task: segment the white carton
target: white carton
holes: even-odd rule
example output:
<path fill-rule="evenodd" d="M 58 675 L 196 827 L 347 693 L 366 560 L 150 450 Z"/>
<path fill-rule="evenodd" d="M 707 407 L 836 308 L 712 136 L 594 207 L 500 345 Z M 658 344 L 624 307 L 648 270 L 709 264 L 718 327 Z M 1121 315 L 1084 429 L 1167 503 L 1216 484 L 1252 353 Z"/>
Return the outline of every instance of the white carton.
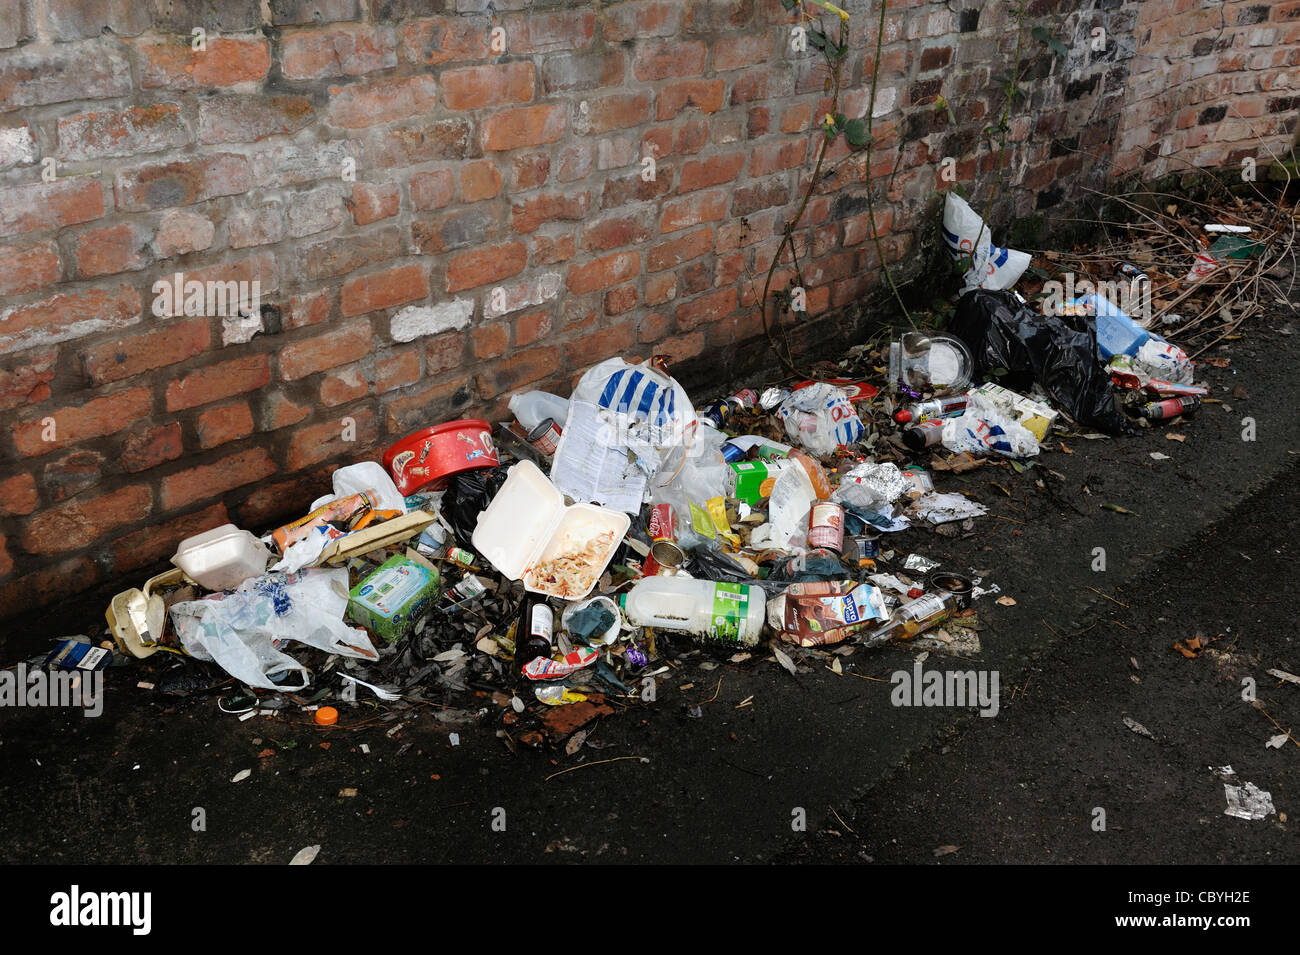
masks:
<path fill-rule="evenodd" d="M 510 580 L 522 580 L 526 590 L 571 600 L 581 599 L 590 594 L 630 526 L 630 518 L 626 513 L 584 502 L 565 507 L 563 494 L 536 465 L 529 461 L 523 461 L 510 468 L 506 481 L 487 508 L 480 514 L 472 539 L 473 548 Z M 609 535 L 609 544 L 593 553 L 589 583 L 585 573 L 582 579 L 587 585 L 579 592 L 564 593 L 561 587 L 541 585 L 533 573 L 537 565 L 557 557 L 581 551 L 589 542 L 602 535 Z"/>
<path fill-rule="evenodd" d="M 252 533 L 230 524 L 225 524 L 182 541 L 171 561 L 190 578 L 206 589 L 214 591 L 232 590 L 245 580 L 263 574 L 271 554 Z"/>

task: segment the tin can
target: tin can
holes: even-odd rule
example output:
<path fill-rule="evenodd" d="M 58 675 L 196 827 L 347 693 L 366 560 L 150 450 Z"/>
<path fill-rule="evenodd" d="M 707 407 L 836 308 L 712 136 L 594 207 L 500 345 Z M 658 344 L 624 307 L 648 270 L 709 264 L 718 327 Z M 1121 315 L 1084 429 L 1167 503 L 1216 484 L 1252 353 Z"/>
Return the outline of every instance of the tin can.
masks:
<path fill-rule="evenodd" d="M 650 556 L 660 565 L 669 568 L 680 566 L 685 560 L 685 552 L 677 542 L 677 520 L 674 508 L 668 503 L 661 503 L 653 506 L 651 510 L 648 527 L 648 534 L 651 540 Z"/>
<path fill-rule="evenodd" d="M 944 426 L 944 421 L 940 419 L 932 419 L 907 428 L 902 434 L 903 443 L 910 449 L 917 452 L 940 443 Z"/>
<path fill-rule="evenodd" d="M 722 445 L 721 451 L 724 462 L 730 464 L 745 460 L 747 455 L 747 450 L 739 447 L 731 442 L 727 442 Z"/>
<path fill-rule="evenodd" d="M 720 398 L 711 402 L 699 413 L 699 417 L 708 422 L 717 429 L 721 429 L 723 424 L 730 416 L 735 408 L 728 399 Z"/>
<path fill-rule="evenodd" d="M 1117 262 L 1114 267 L 1116 274 L 1131 280 L 1148 280 L 1147 274 L 1137 267 L 1127 262 Z"/>
<path fill-rule="evenodd" d="M 752 410 L 757 404 L 759 400 L 759 395 L 754 389 L 743 389 L 727 399 L 737 404 L 741 408 L 747 410 Z"/>
<path fill-rule="evenodd" d="M 810 511 L 807 540 L 810 548 L 826 548 L 838 553 L 842 551 L 844 540 L 844 508 L 840 504 L 829 501 L 819 501 L 814 503 Z"/>
<path fill-rule="evenodd" d="M 863 534 L 851 538 L 856 548 L 858 559 L 874 559 L 880 556 L 880 534 Z"/>
<path fill-rule="evenodd" d="M 562 431 L 553 419 L 547 418 L 528 434 L 527 439 L 532 446 L 541 453 L 549 457 L 555 453 Z"/>
<path fill-rule="evenodd" d="M 930 589 L 943 591 L 952 594 L 955 599 L 958 609 L 965 610 L 970 606 L 973 589 L 973 583 L 971 579 L 962 575 L 945 571 L 932 573 L 929 578 Z"/>

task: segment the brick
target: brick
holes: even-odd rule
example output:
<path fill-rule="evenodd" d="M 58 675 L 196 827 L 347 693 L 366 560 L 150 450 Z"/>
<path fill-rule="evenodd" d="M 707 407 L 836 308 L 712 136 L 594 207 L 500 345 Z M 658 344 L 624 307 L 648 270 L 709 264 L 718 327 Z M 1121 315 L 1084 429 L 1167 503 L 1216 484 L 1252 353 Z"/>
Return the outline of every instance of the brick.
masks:
<path fill-rule="evenodd" d="M 535 234 L 531 240 L 533 261 L 535 265 L 542 266 L 554 264 L 571 259 L 576 251 L 576 236 L 571 232 L 566 232 L 556 235 Z"/>
<path fill-rule="evenodd" d="M 780 128 L 781 132 L 790 134 L 808 131 L 811 122 L 812 110 L 812 104 L 804 103 L 792 106 L 784 110 L 781 117 Z"/>
<path fill-rule="evenodd" d="M 758 138 L 766 134 L 770 128 L 771 117 L 769 109 L 756 107 L 749 110 L 747 117 L 746 132 L 746 138 L 753 139 Z"/>
<path fill-rule="evenodd" d="M 186 38 L 143 42 L 136 45 L 142 56 L 140 83 L 142 89 L 192 90 L 201 88 L 234 86 L 243 83 L 259 82 L 265 78 L 271 63 L 269 44 L 264 38 L 209 37 L 205 50 L 194 50 Z"/>
<path fill-rule="evenodd" d="M 659 341 L 667 334 L 670 324 L 670 319 L 662 313 L 650 313 L 641 318 L 637 326 L 637 340 L 643 343 L 651 343 Z"/>
<path fill-rule="evenodd" d="M 0 354 L 82 337 L 99 332 L 122 328 L 136 324 L 141 320 L 141 305 L 139 292 L 130 286 L 122 285 L 117 287 L 93 288 L 78 292 L 61 294 L 27 305 L 0 310 Z"/>
<path fill-rule="evenodd" d="M 340 300 L 342 314 L 347 318 L 425 298 L 430 294 L 429 274 L 426 265 L 411 264 L 351 279 L 343 285 Z"/>
<path fill-rule="evenodd" d="M 362 17 L 362 0 L 269 0 L 268 4 L 271 15 L 271 22 L 277 25 L 295 25 L 328 23 L 338 21 L 357 20 Z"/>
<path fill-rule="evenodd" d="M 420 363 L 418 351 L 401 351 L 376 359 L 375 366 L 375 392 L 380 394 L 417 382 L 420 377 Z"/>
<path fill-rule="evenodd" d="M 161 217 L 158 228 L 153 237 L 153 245 L 160 257 L 167 258 L 207 249 L 212 245 L 215 234 L 215 228 L 212 222 L 204 216 L 179 210 L 170 210 Z"/>
<path fill-rule="evenodd" d="M 371 134 L 372 138 L 363 143 L 360 165 L 382 168 L 401 167 L 442 160 L 458 160 L 478 155 L 477 144 L 471 142 L 471 125 L 462 119 L 430 120 L 422 118 L 393 125 Z"/>
<path fill-rule="evenodd" d="M 421 254 L 435 254 L 493 241 L 505 232 L 505 211 L 496 205 L 477 205 L 455 212 L 413 220 L 411 226 L 412 243 Z"/>
<path fill-rule="evenodd" d="M 233 210 L 227 218 L 227 226 L 230 249 L 240 249 L 279 242 L 285 235 L 286 229 L 284 210 L 280 200 L 267 200 L 255 208 L 240 207 Z"/>
<path fill-rule="evenodd" d="M 99 565 L 83 557 L 48 565 L 38 570 L 0 585 L 0 618 L 6 617 L 54 602 L 67 586 L 67 581 L 75 580 L 81 588 L 89 588 L 98 583 L 101 575 Z"/>
<path fill-rule="evenodd" d="M 49 382 L 53 380 L 57 350 L 51 349 L 46 351 L 30 352 L 10 363 L 8 367 L 0 367 L 0 411 L 7 411 L 25 404 L 30 404 L 45 400 L 50 394 Z"/>
<path fill-rule="evenodd" d="M 613 130 L 638 126 L 651 120 L 651 94 L 647 92 L 637 93 L 616 93 L 588 100 L 588 129 L 592 134 L 599 135 Z"/>
<path fill-rule="evenodd" d="M 105 211 L 103 189 L 96 179 L 64 179 L 49 183 L 40 182 L 0 189 L 0 235 L 16 235 L 39 230 L 63 227 L 99 218 Z"/>
<path fill-rule="evenodd" d="M 455 178 L 450 170 L 443 169 L 426 172 L 422 172 L 412 175 L 409 185 L 410 195 L 413 208 L 418 211 L 438 208 L 448 205 L 455 196 Z"/>
<path fill-rule="evenodd" d="M 331 303 L 331 293 L 327 290 L 294 296 L 289 299 L 282 317 L 282 326 L 285 331 L 320 323 L 330 317 Z"/>
<path fill-rule="evenodd" d="M 156 281 L 150 289 L 155 293 L 149 309 L 156 317 L 173 317 L 179 315 L 233 316 L 241 309 L 248 310 L 277 289 L 276 260 L 272 253 L 265 251 L 240 260 L 227 260 L 211 266 L 166 274 Z"/>
<path fill-rule="evenodd" d="M 503 323 L 499 322 L 473 329 L 471 335 L 474 357 L 479 360 L 486 360 L 498 357 L 506 351 L 508 346 L 508 333 L 506 327 Z"/>
<path fill-rule="evenodd" d="M 263 188 L 294 185 L 324 179 L 338 182 L 347 161 L 356 164 L 355 142 L 332 140 L 311 144 L 283 143 L 262 148 L 252 155 L 252 178 Z"/>
<path fill-rule="evenodd" d="M 362 320 L 337 327 L 322 335 L 297 341 L 281 349 L 279 360 L 281 378 L 286 381 L 294 381 L 323 370 L 333 368 L 359 360 L 369 353 L 372 343 L 372 333 L 370 325 L 367 321 Z"/>
<path fill-rule="evenodd" d="M 294 195 L 288 204 L 286 222 L 289 236 L 301 237 L 335 229 L 344 223 L 348 217 L 345 202 L 345 187 L 340 184 L 326 184 Z"/>
<path fill-rule="evenodd" d="M 113 540 L 110 546 L 113 573 L 119 575 L 129 573 L 160 562 L 173 555 L 178 542 L 230 522 L 230 517 L 223 504 L 217 503 L 197 512 L 150 525 Z"/>
<path fill-rule="evenodd" d="M 56 40 L 67 41 L 98 36 L 107 29 L 115 34 L 125 36 L 136 35 L 149 28 L 150 20 L 147 8 L 132 4 L 97 2 L 88 2 L 84 0 L 49 0 L 46 16 L 49 27 Z"/>
<path fill-rule="evenodd" d="M 619 51 L 595 53 L 559 53 L 544 58 L 542 64 L 542 90 L 547 94 L 561 92 L 582 91 L 621 84 L 625 71 L 625 56 Z"/>
<path fill-rule="evenodd" d="M 669 272 L 665 272 L 655 275 L 648 276 L 645 281 L 645 304 L 649 306 L 662 304 L 676 297 L 676 274 Z"/>
<path fill-rule="evenodd" d="M 131 485 L 106 494 L 83 500 L 76 500 L 41 511 L 29 519 L 23 539 L 25 549 L 31 553 L 41 555 L 57 554 L 84 548 L 121 526 L 137 522 L 151 513 L 153 502 L 151 489 L 143 486 Z"/>
<path fill-rule="evenodd" d="M 394 227 L 386 227 L 357 236 L 325 240 L 299 249 L 297 262 L 303 275 L 311 279 L 321 279 L 343 274 L 362 268 L 385 263 L 402 254 L 400 232 Z"/>
<path fill-rule="evenodd" d="M 404 59 L 417 65 L 432 66 L 459 60 L 481 60 L 487 58 L 490 24 L 483 18 L 439 17 L 431 19 L 406 22 L 401 26 L 401 52 Z"/>
<path fill-rule="evenodd" d="M 566 108 L 559 105 L 541 105 L 514 108 L 493 113 L 487 117 L 483 124 L 483 148 L 493 151 L 503 151 L 555 142 L 564 134 L 567 124 Z"/>
<path fill-rule="evenodd" d="M 0 59 L 0 112 L 64 102 L 111 98 L 130 95 L 132 87 L 129 61 L 120 51 L 92 39 L 42 50 L 27 48 L 4 54 Z"/>
<path fill-rule="evenodd" d="M 660 228 L 661 233 L 667 234 L 705 222 L 719 220 L 726 214 L 727 194 L 724 190 L 713 190 L 670 201 L 664 204 Z"/>
<path fill-rule="evenodd" d="M 483 312 L 484 318 L 491 319 L 524 308 L 542 304 L 556 299 L 562 286 L 562 277 L 558 271 L 549 271 L 497 285 L 491 291 L 485 298 Z"/>
<path fill-rule="evenodd" d="M 46 488 L 49 500 L 54 503 L 62 502 L 78 495 L 99 483 L 103 474 L 104 457 L 97 452 L 81 451 L 47 463 L 43 471 L 43 484 Z"/>
<path fill-rule="evenodd" d="M 517 390 L 522 386 L 542 379 L 554 374 L 562 367 L 559 350 L 553 346 L 544 346 L 517 352 L 502 360 L 489 370 L 476 375 L 475 381 L 480 397 L 486 399 L 503 393 Z"/>
<path fill-rule="evenodd" d="M 680 130 L 674 147 L 676 152 L 686 155 L 697 154 L 708 142 L 710 129 L 709 124 L 703 121 L 692 121 L 684 124 Z"/>
<path fill-rule="evenodd" d="M 40 152 L 28 124 L 24 123 L 20 125 L 0 127 L 0 171 L 23 165 L 30 165 L 36 162 Z"/>
<path fill-rule="evenodd" d="M 282 42 L 282 69 L 284 77 L 295 80 L 353 76 L 394 68 L 397 64 L 396 33 L 389 27 L 341 27 L 298 32 L 287 35 Z"/>
<path fill-rule="evenodd" d="M 180 107 L 174 104 L 165 103 L 142 107 L 130 107 L 126 109 L 82 114 L 60 119 L 57 124 L 58 156 L 64 162 L 128 156 L 182 147 L 190 143 L 189 132 L 181 118 Z"/>
<path fill-rule="evenodd" d="M 576 295 L 609 288 L 627 281 L 636 275 L 639 270 L 640 262 L 639 252 L 631 251 L 617 253 L 582 264 L 570 266 L 567 279 L 567 286 L 570 292 Z"/>
<path fill-rule="evenodd" d="M 689 331 L 704 323 L 715 322 L 725 318 L 734 311 L 737 305 L 737 297 L 735 288 L 724 288 L 695 298 L 677 306 L 676 317 L 678 328 L 683 331 Z"/>
<path fill-rule="evenodd" d="M 260 430 L 277 430 L 297 424 L 313 412 L 314 408 L 310 405 L 305 406 L 296 404 L 286 396 L 278 392 L 269 394 L 264 401 L 260 421 Z"/>
<path fill-rule="evenodd" d="M 632 202 L 648 202 L 670 194 L 673 188 L 673 166 L 660 162 L 655 180 L 647 182 L 641 178 L 640 171 L 620 177 L 607 179 L 603 188 L 601 206 L 607 209 L 616 208 Z"/>
<path fill-rule="evenodd" d="M 682 263 L 709 253 L 713 244 L 713 232 L 709 227 L 705 227 L 654 247 L 647 253 L 646 272 L 657 272 L 676 267 Z"/>
<path fill-rule="evenodd" d="M 495 163 L 489 159 L 464 164 L 460 171 L 461 202 L 473 202 L 494 197 L 499 193 L 502 182 L 502 177 Z"/>
<path fill-rule="evenodd" d="M 182 435 L 180 422 L 172 422 L 154 427 L 128 435 L 124 441 L 118 457 L 119 464 L 130 474 L 151 469 L 165 462 L 179 458 L 183 452 Z"/>
<path fill-rule="evenodd" d="M 646 37 L 669 37 L 678 34 L 681 11 L 681 4 L 655 1 L 654 3 L 623 3 L 607 8 L 603 31 L 605 40 L 611 43 Z"/>
<path fill-rule="evenodd" d="M 262 19 L 260 0 L 202 0 L 202 22 L 210 34 L 227 34 L 252 30 L 260 26 Z M 172 34 L 189 42 L 188 33 L 194 23 L 197 10 L 193 3 L 168 3 L 151 3 L 146 5 L 151 12 L 151 24 L 154 29 Z M 126 5 L 124 0 L 115 1 Z M 80 0 L 68 0 L 75 3 Z"/>
<path fill-rule="evenodd" d="M 516 155 L 511 158 L 511 167 L 513 190 L 518 191 L 525 191 L 543 185 L 546 181 L 550 172 L 550 158 L 546 154 L 539 153 L 535 154 Z"/>
<path fill-rule="evenodd" d="M 212 463 L 194 466 L 162 478 L 160 496 L 161 507 L 165 511 L 176 511 L 219 496 L 228 491 L 263 480 L 276 472 L 276 468 L 267 451 L 262 448 L 251 448 L 222 458 Z"/>
<path fill-rule="evenodd" d="M 527 234 L 533 232 L 542 225 L 554 221 L 576 221 L 584 218 L 590 205 L 590 193 L 584 192 L 573 195 L 545 194 L 513 204 L 511 208 L 511 228 L 516 231 Z"/>
<path fill-rule="evenodd" d="M 116 174 L 114 188 L 118 208 L 122 211 L 140 211 L 187 205 L 222 196 L 234 195 L 246 192 L 252 187 L 247 159 L 242 156 L 231 154 L 218 154 L 198 159 L 182 160 L 162 165 L 138 167 L 120 171 Z"/>
<path fill-rule="evenodd" d="M 782 205 L 789 201 L 790 193 L 789 186 L 778 178 L 745 186 L 736 190 L 731 211 L 733 216 L 746 217 L 759 210 Z"/>
<path fill-rule="evenodd" d="M 729 182 L 734 182 L 745 161 L 745 153 L 736 152 L 714 156 L 702 161 L 690 161 L 683 163 L 677 192 L 683 193 Z"/>
<path fill-rule="evenodd" d="M 570 364 L 579 368 L 593 364 L 597 361 L 618 354 L 627 354 L 636 345 L 636 325 L 632 321 L 586 334 L 583 338 L 566 343 L 565 352 Z"/>
<path fill-rule="evenodd" d="M 91 385 L 98 386 L 129 378 L 153 369 L 177 363 L 203 353 L 209 347 L 211 336 L 208 319 L 201 317 L 179 319 L 126 338 L 121 338 L 88 348 L 80 355 L 84 374 Z"/>
<path fill-rule="evenodd" d="M 452 333 L 437 336 L 425 342 L 424 350 L 425 373 L 427 377 L 434 378 L 463 365 L 465 356 L 466 336 Z"/>
<path fill-rule="evenodd" d="M 201 100 L 199 104 L 199 139 L 204 144 L 251 143 L 273 136 L 286 136 L 306 127 L 315 120 L 315 110 L 310 100 L 304 96 L 259 94 L 254 96 L 228 95 Z"/>
<path fill-rule="evenodd" d="M 593 152 L 590 143 L 576 143 L 566 147 L 560 152 L 556 167 L 556 176 L 557 182 L 564 183 L 572 182 L 585 178 L 591 170 L 593 163 Z"/>
<path fill-rule="evenodd" d="M 21 473 L 0 482 L 0 516 L 26 515 L 34 511 L 39 501 L 35 479 L 31 473 Z"/>
<path fill-rule="evenodd" d="M 165 403 L 167 412 L 176 412 L 260 389 L 270 383 L 269 357 L 265 355 L 251 355 L 212 365 L 192 372 L 183 378 L 172 381 L 166 389 Z"/>
<path fill-rule="evenodd" d="M 669 40 L 651 40 L 639 45 L 633 63 L 633 75 L 637 80 L 648 82 L 685 77 L 698 76 L 703 73 L 707 52 L 705 44 L 700 42 L 684 42 L 676 38 Z"/>
<path fill-rule="evenodd" d="M 299 429 L 292 435 L 286 457 L 286 464 L 289 472 L 298 471 L 332 458 L 346 459 L 349 463 L 355 458 L 358 447 L 374 446 L 376 438 L 375 415 L 369 408 L 348 413 L 336 421 L 329 421 Z M 347 436 L 352 436 L 354 440 L 343 440 Z"/>
<path fill-rule="evenodd" d="M 512 242 L 494 246 L 490 246 L 461 253 L 448 261 L 446 273 L 446 291 L 451 292 L 482 286 L 517 274 L 525 268 L 527 261 L 527 248 L 522 242 Z"/>
<path fill-rule="evenodd" d="M 520 61 L 509 63 L 459 68 L 446 70 L 441 75 L 443 101 L 448 108 L 454 110 L 469 110 L 526 103 L 533 99 L 535 86 L 535 71 L 532 62 Z"/>
<path fill-rule="evenodd" d="M 724 104 L 725 84 L 720 78 L 715 80 L 689 80 L 672 83 L 664 87 L 658 96 L 656 117 L 658 121 L 666 121 L 674 118 L 683 108 L 694 107 L 707 114 L 719 111 Z"/>
<path fill-rule="evenodd" d="M 542 340 L 550 335 L 554 327 L 554 317 L 549 311 L 539 311 L 520 316 L 515 321 L 515 347 L 523 348 Z"/>
<path fill-rule="evenodd" d="M 196 422 L 196 430 L 200 448 L 207 449 L 248 436 L 253 433 L 253 419 L 248 403 L 241 401 L 234 403 L 209 409 L 199 415 Z"/>
<path fill-rule="evenodd" d="M 350 198 L 346 202 L 356 224 L 364 225 L 397 215 L 401 203 L 397 184 L 393 182 L 377 183 L 364 183 L 358 182 L 353 185 Z"/>
<path fill-rule="evenodd" d="M 463 411 L 473 394 L 469 384 L 462 381 L 454 380 L 437 382 L 411 394 L 388 399 L 386 407 L 386 423 L 388 435 L 401 435 L 427 427 L 430 420 L 445 420 L 464 417 Z"/>
<path fill-rule="evenodd" d="M 431 112 L 435 109 L 437 101 L 437 83 L 430 76 L 416 76 L 407 78 L 375 81 L 370 83 L 330 88 L 329 121 L 333 126 L 351 129 L 383 124 Z"/>
<path fill-rule="evenodd" d="M 514 14 L 507 17 L 505 21 L 508 47 L 511 53 L 526 54 L 578 49 L 589 45 L 594 37 L 596 22 L 595 14 L 587 9 L 542 12 L 534 10 L 523 14 Z"/>
<path fill-rule="evenodd" d="M 83 232 L 73 242 L 74 262 L 83 279 L 142 269 L 153 260 L 149 246 L 150 238 L 137 223 L 128 222 Z"/>
<path fill-rule="evenodd" d="M 57 246 L 51 241 L 43 241 L 21 246 L 0 246 L 0 295 L 19 295 L 39 289 L 58 281 L 62 271 L 62 266 Z"/>
<path fill-rule="evenodd" d="M 625 285 L 608 291 L 604 298 L 604 310 L 606 315 L 615 316 L 629 311 L 638 305 L 638 293 L 635 285 Z"/>
<path fill-rule="evenodd" d="M 773 45 L 770 34 L 753 36 L 723 37 L 717 40 L 713 48 L 713 69 L 717 72 L 725 72 L 754 66 L 773 58 Z"/>
<path fill-rule="evenodd" d="M 644 242 L 657 235 L 657 231 L 653 208 L 647 208 L 630 215 L 622 214 L 590 222 L 584 227 L 582 235 L 582 248 L 588 251 L 605 251 Z"/>
<path fill-rule="evenodd" d="M 713 286 L 713 268 L 709 262 L 696 262 L 680 270 L 678 274 L 680 290 L 683 295 L 689 296 L 703 291 Z"/>
<path fill-rule="evenodd" d="M 355 365 L 348 368 L 330 372 L 322 377 L 319 392 L 321 404 L 328 408 L 360 399 L 369 393 L 369 386 L 359 365 Z"/>
<path fill-rule="evenodd" d="M 925 72 L 940 69 L 948 65 L 951 61 L 953 52 L 950 46 L 925 48 L 922 52 L 920 60 L 920 71 Z"/>
<path fill-rule="evenodd" d="M 749 175 L 753 178 L 762 178 L 774 173 L 802 165 L 806 161 L 808 139 L 799 139 L 785 143 L 778 143 L 755 147 L 750 154 Z"/>

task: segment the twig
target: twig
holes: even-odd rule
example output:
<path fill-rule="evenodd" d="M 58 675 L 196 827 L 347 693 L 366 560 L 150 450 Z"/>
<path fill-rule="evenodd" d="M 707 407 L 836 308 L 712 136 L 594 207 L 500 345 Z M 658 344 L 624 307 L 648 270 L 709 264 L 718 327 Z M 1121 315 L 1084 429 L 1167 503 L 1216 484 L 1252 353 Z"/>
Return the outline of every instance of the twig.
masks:
<path fill-rule="evenodd" d="M 566 773 L 587 767 L 625 760 L 642 760 L 646 758 L 638 756 L 623 756 L 586 763 L 579 764 L 575 766 L 565 769 L 546 777 L 544 781 L 548 781 Z"/>

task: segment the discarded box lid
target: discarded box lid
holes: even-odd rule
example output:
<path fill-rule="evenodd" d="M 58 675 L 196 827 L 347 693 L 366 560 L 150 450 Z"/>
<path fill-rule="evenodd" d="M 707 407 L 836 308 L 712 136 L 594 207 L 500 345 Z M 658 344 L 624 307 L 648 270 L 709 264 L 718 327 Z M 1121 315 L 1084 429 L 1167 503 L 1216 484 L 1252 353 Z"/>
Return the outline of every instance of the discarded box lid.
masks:
<path fill-rule="evenodd" d="M 441 490 L 451 476 L 464 471 L 498 466 L 499 459 L 491 437 L 491 426 L 485 421 L 476 418 L 448 422 L 418 431 L 399 440 L 384 451 L 383 462 L 400 492 L 405 495 L 421 489 Z"/>
<path fill-rule="evenodd" d="M 354 557 L 359 557 L 374 550 L 414 537 L 437 520 L 437 516 L 425 510 L 417 509 L 398 517 L 355 531 L 327 543 L 316 562 L 319 565 L 336 565 Z"/>
<path fill-rule="evenodd" d="M 563 494 L 535 464 L 523 460 L 510 468 L 506 480 L 490 504 L 479 516 L 472 540 L 475 549 L 510 580 L 523 580 L 526 590 L 567 599 L 581 599 L 591 592 L 630 526 L 630 517 L 624 512 L 585 503 L 565 507 Z M 603 554 L 597 552 L 591 563 L 590 581 L 581 592 L 565 593 L 560 586 L 540 586 L 531 572 L 537 565 L 572 550 L 575 541 L 611 532 L 613 541 Z"/>
<path fill-rule="evenodd" d="M 271 555 L 257 537 L 230 522 L 185 539 L 180 544 L 170 561 L 203 588 L 214 591 L 232 590 L 245 580 L 263 574 Z"/>
<path fill-rule="evenodd" d="M 142 660 L 157 651 L 162 640 L 166 621 L 166 608 L 162 597 L 152 592 L 155 588 L 182 584 L 187 578 L 180 569 L 176 568 L 150 578 L 141 589 L 132 588 L 115 596 L 104 614 L 120 651 Z"/>

